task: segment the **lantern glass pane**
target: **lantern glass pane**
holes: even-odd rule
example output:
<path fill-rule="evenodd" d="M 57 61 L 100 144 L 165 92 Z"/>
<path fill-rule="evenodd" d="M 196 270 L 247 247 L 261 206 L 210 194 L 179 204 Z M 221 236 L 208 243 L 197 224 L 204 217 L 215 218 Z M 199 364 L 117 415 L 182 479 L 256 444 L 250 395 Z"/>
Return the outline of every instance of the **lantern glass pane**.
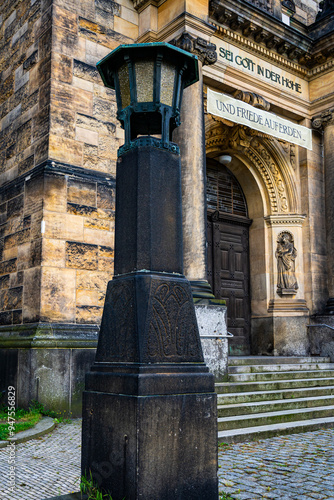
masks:
<path fill-rule="evenodd" d="M 154 72 L 154 61 L 137 61 L 135 64 L 136 84 L 137 90 L 137 102 L 153 102 L 153 94 Z"/>
<path fill-rule="evenodd" d="M 160 101 L 161 103 L 172 107 L 173 103 L 174 86 L 176 71 L 175 66 L 169 63 L 163 62 L 161 66 L 161 84 Z"/>
<path fill-rule="evenodd" d="M 130 89 L 129 72 L 128 66 L 129 65 L 125 64 L 119 68 L 118 73 L 119 82 L 121 97 L 122 105 L 122 109 L 123 109 L 130 105 L 131 101 Z"/>

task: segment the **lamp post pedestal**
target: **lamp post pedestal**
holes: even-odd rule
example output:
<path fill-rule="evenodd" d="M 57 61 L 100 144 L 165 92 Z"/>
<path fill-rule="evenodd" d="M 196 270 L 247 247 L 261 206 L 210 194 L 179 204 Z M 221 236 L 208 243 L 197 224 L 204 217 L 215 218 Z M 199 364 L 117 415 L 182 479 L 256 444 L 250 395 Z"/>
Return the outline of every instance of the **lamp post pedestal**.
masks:
<path fill-rule="evenodd" d="M 182 273 L 181 178 L 179 155 L 153 147 L 138 147 L 123 155 L 117 169 L 115 266 L 115 277 L 108 285 L 95 363 L 87 375 L 83 404 L 82 473 L 88 475 L 90 470 L 93 477 L 103 489 L 110 491 L 114 500 L 203 500 L 218 499 L 217 466 L 217 415 L 213 376 L 204 363 L 190 285 Z"/>

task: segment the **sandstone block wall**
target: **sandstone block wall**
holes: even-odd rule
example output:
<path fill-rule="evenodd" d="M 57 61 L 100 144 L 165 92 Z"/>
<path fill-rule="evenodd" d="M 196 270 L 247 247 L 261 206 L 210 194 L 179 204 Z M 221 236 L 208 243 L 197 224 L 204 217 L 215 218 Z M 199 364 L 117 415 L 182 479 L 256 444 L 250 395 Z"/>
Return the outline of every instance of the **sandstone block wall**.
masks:
<path fill-rule="evenodd" d="M 132 43 L 138 34 L 138 16 L 130 0 L 116 2 L 104 0 L 13 0 L 2 5 L 0 12 L 0 84 L 3 90 L 0 99 L 0 325 L 14 325 L 37 322 L 100 323 L 106 285 L 113 273 L 114 224 L 114 179 L 118 147 L 123 143 L 123 133 L 117 121 L 114 91 L 105 88 L 96 69 L 96 63 L 121 43 Z"/>
<path fill-rule="evenodd" d="M 113 273 L 114 223 L 114 208 L 115 186 L 113 180 L 95 179 L 83 179 L 78 176 L 42 172 L 29 180 L 22 179 L 12 190 L 3 190 L 0 198 L 2 248 L 0 270 L 0 325 L 11 325 L 36 322 L 99 323 L 101 317 L 106 286 Z"/>

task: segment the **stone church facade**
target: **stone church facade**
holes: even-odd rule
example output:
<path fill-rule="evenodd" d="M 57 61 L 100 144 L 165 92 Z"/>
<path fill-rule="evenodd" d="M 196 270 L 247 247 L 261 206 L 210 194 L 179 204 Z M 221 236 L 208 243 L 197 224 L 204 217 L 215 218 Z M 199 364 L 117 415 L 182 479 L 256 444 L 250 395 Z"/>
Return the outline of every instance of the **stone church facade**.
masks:
<path fill-rule="evenodd" d="M 122 145 L 124 134 L 116 118 L 115 92 L 104 87 L 95 64 L 120 44 L 168 41 L 199 56 L 200 81 L 184 92 L 181 125 L 172 139 L 180 145 L 183 174 L 184 273 L 193 285 L 194 300 L 199 304 L 227 304 L 228 329 L 234 335 L 229 348 L 233 355 L 334 355 L 333 325 L 334 301 L 333 171 L 334 105 L 334 3 L 330 0 L 254 0 L 118 0 L 9 0 L 0 7 L 0 87 L 0 390 L 15 384 L 21 406 L 36 398 L 50 407 L 79 414 L 84 375 L 93 360 L 106 289 L 113 272 L 115 176 L 118 146 Z M 207 112 L 208 89 L 312 130 L 312 149 L 307 148 Z"/>

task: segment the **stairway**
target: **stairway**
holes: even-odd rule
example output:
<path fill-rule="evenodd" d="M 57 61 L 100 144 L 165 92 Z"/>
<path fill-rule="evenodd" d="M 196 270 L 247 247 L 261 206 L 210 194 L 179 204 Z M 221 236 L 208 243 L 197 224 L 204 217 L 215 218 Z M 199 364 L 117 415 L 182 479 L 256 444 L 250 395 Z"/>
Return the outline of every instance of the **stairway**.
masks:
<path fill-rule="evenodd" d="M 229 357 L 228 368 L 228 382 L 216 383 L 216 391 L 218 395 L 218 442 L 229 443 L 247 441 L 281 435 L 308 431 L 326 427 L 334 427 L 334 363 L 330 363 L 330 358 L 322 357 L 281 357 L 257 356 L 241 357 Z"/>

